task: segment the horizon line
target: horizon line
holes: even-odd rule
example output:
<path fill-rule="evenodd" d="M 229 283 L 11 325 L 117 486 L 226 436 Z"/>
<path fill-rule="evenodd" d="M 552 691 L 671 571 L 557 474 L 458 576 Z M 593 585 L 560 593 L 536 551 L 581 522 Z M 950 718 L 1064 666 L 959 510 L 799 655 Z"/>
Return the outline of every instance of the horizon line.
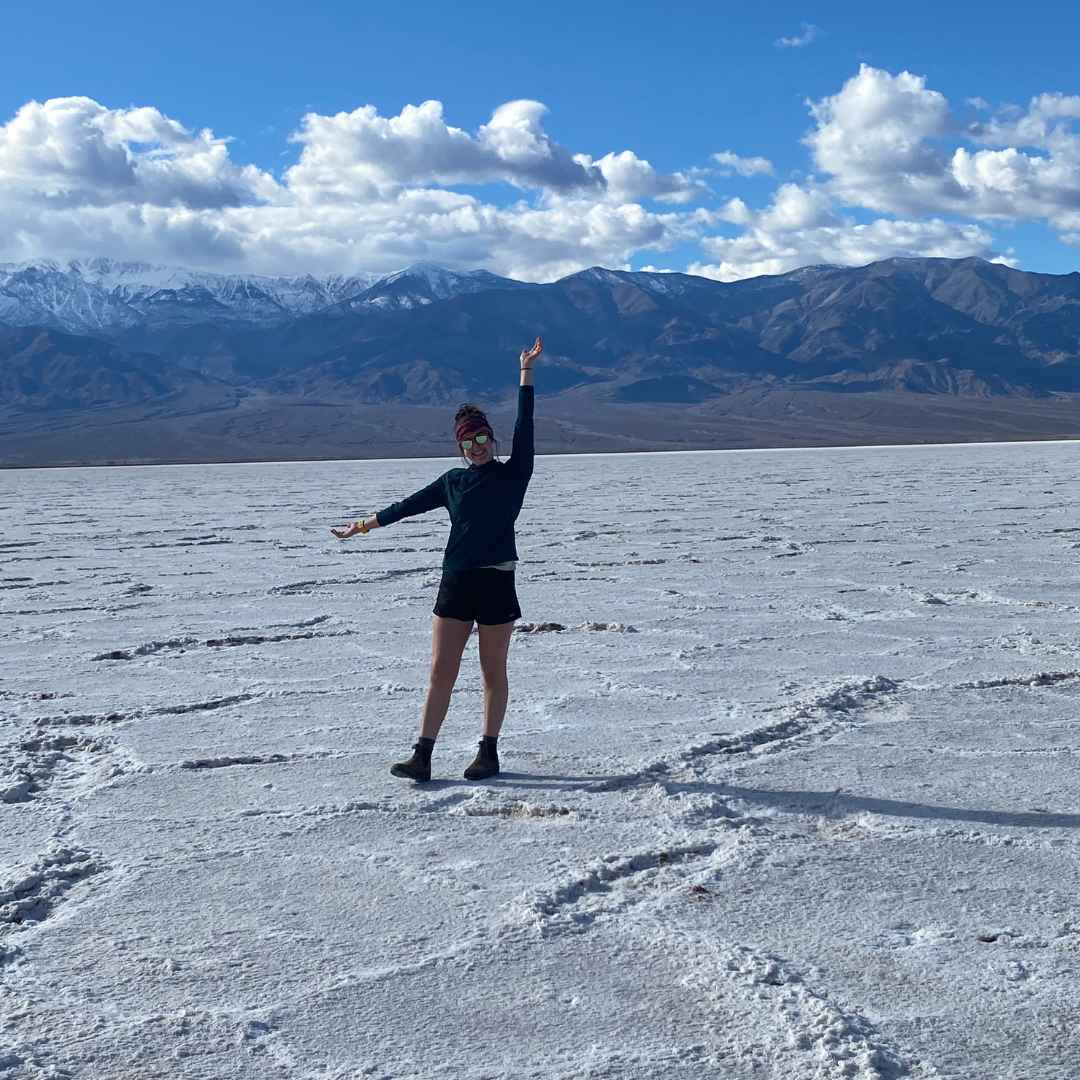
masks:
<path fill-rule="evenodd" d="M 535 458 L 582 458 L 669 455 L 783 453 L 795 452 L 958 448 L 1051 445 L 1068 445 L 1080 442 L 1080 435 L 1069 438 L 984 441 L 980 440 L 948 443 L 929 442 L 925 443 L 842 444 L 781 447 L 745 447 L 681 450 L 607 451 L 535 454 Z M 382 463 L 447 461 L 445 456 L 419 456 L 396 458 L 326 458 L 304 459 L 263 459 L 252 461 L 160 462 L 146 462 L 70 465 L 0 465 L 0 471 L 154 468 L 190 468 L 277 465 Z"/>

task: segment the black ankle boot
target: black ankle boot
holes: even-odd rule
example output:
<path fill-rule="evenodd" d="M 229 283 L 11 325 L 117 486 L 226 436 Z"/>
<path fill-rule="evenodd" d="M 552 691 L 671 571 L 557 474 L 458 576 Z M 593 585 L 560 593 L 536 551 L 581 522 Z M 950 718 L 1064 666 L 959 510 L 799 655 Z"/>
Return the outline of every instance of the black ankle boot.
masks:
<path fill-rule="evenodd" d="M 496 739 L 484 736 L 480 741 L 477 755 L 471 764 L 465 769 L 464 776 L 467 780 L 478 780 L 485 779 L 498 774 L 500 770 Z"/>
<path fill-rule="evenodd" d="M 431 756 L 432 746 L 426 744 L 426 739 L 415 743 L 413 754 L 408 760 L 394 764 L 390 770 L 392 775 L 413 780 L 419 782 L 429 781 L 431 776 Z"/>

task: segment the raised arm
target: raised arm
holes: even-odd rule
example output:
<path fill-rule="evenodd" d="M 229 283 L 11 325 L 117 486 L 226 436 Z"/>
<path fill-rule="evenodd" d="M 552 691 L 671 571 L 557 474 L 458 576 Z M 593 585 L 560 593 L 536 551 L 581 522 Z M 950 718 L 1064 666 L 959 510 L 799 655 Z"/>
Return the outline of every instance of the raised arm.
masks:
<path fill-rule="evenodd" d="M 521 367 L 517 417 L 514 429 L 511 456 L 506 464 L 526 479 L 532 474 L 534 461 L 534 434 L 533 419 L 534 409 L 533 364 L 543 350 L 542 340 L 538 337 L 534 345 L 521 353 L 520 360 Z"/>

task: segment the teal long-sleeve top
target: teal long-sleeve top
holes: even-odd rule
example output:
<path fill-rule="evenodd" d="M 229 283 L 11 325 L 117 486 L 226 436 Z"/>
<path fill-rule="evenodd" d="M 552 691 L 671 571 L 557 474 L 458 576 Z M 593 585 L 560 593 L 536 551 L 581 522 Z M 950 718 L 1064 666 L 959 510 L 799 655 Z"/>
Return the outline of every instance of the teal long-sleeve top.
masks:
<path fill-rule="evenodd" d="M 483 465 L 451 469 L 422 489 L 376 513 L 379 526 L 386 526 L 405 518 L 445 507 L 450 515 L 451 529 L 443 559 L 443 570 L 459 571 L 517 559 L 514 524 L 520 512 L 534 465 L 534 435 L 533 430 L 534 386 L 520 386 L 511 457 L 505 463 L 493 460 Z"/>

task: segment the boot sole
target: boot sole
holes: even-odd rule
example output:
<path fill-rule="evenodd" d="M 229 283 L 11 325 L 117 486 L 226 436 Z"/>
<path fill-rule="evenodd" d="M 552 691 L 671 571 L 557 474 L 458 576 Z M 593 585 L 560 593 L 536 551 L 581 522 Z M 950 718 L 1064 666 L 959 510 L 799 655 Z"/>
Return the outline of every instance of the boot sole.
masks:
<path fill-rule="evenodd" d="M 470 774 L 467 770 L 463 775 L 466 780 L 480 780 L 489 779 L 500 774 L 498 769 L 492 772 L 487 772 L 480 774 Z"/>
<path fill-rule="evenodd" d="M 410 779 L 418 783 L 422 783 L 430 781 L 430 773 L 426 776 L 417 776 L 403 770 L 399 770 L 398 766 L 392 766 L 390 770 L 391 775 L 400 778 Z"/>

